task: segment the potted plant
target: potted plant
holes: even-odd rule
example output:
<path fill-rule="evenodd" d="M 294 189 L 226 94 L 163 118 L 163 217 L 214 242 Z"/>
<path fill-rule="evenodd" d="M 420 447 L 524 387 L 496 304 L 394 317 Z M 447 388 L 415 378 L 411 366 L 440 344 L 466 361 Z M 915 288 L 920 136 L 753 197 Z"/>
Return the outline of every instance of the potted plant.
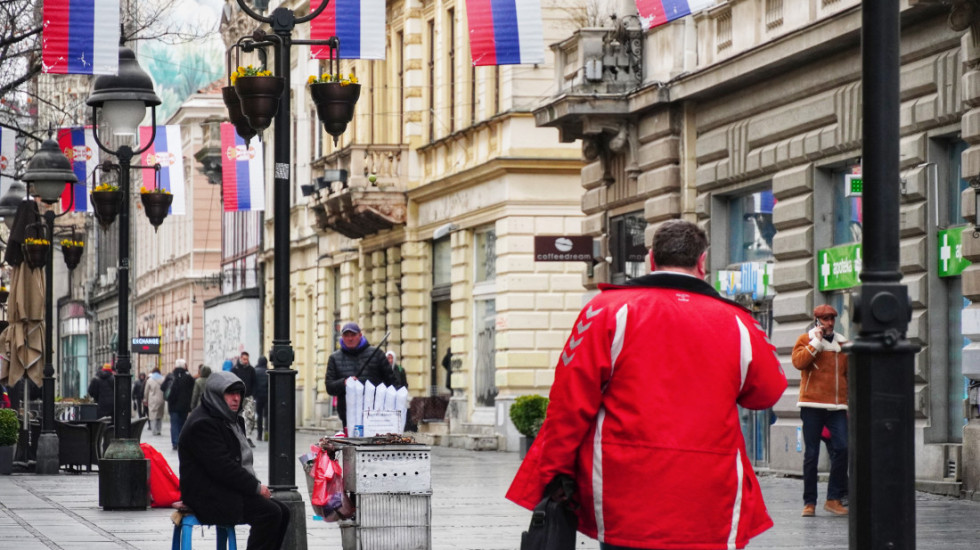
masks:
<path fill-rule="evenodd" d="M 509 414 L 514 426 L 522 435 L 520 454 L 522 459 L 530 448 L 545 419 L 549 399 L 537 394 L 517 397 L 511 406 Z"/>
<path fill-rule="evenodd" d="M 0 409 L 0 474 L 7 475 L 12 473 L 13 462 L 15 446 L 17 442 L 20 427 L 16 412 L 12 409 Z"/>
<path fill-rule="evenodd" d="M 27 237 L 23 243 L 24 256 L 27 263 L 31 268 L 43 268 L 46 264 L 50 243 L 47 239 L 41 238 Z"/>
<path fill-rule="evenodd" d="M 90 195 L 92 202 L 95 214 L 103 228 L 105 228 L 112 224 L 116 217 L 120 212 L 123 198 L 123 194 L 118 186 L 104 182 L 95 187 Z"/>
<path fill-rule="evenodd" d="M 141 186 L 140 196 L 145 212 L 150 222 L 154 227 L 156 231 L 160 225 L 168 215 L 170 207 L 173 201 L 173 195 L 167 190 L 162 188 L 158 188 L 151 190 Z"/>
<path fill-rule="evenodd" d="M 84 249 L 84 242 L 70 239 L 65 239 L 61 241 L 61 247 L 65 263 L 71 271 L 79 265 Z"/>
<path fill-rule="evenodd" d="M 317 109 L 318 115 L 326 131 L 333 136 L 335 146 L 339 137 L 346 129 L 353 117 L 355 105 L 359 98 L 361 87 L 355 75 L 351 73 L 345 78 L 339 74 L 324 73 L 318 77 L 311 75 L 308 79 L 311 97 Z"/>
<path fill-rule="evenodd" d="M 230 78 L 240 101 L 241 111 L 247 119 L 250 127 L 257 131 L 261 131 L 269 126 L 278 110 L 279 101 L 285 85 L 284 79 L 272 75 L 271 71 L 259 69 L 249 65 L 245 67 L 239 66 Z"/>

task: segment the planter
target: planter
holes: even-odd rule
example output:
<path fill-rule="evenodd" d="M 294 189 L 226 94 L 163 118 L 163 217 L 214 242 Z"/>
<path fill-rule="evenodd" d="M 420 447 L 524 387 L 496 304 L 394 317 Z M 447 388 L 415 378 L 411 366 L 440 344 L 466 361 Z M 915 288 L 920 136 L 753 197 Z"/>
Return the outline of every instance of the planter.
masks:
<path fill-rule="evenodd" d="M 118 190 L 116 191 L 94 191 L 90 194 L 95 214 L 104 229 L 113 223 L 116 217 L 120 213 L 123 199 L 123 192 Z"/>
<path fill-rule="evenodd" d="M 240 100 L 241 111 L 247 119 L 250 127 L 258 132 L 269 127 L 278 110 L 280 98 L 284 88 L 284 80 L 278 77 L 268 76 L 251 76 L 247 77 L 239 77 L 236 81 L 234 87 Z"/>
<path fill-rule="evenodd" d="M 334 137 L 335 145 L 338 138 L 346 129 L 354 114 L 354 108 L 359 98 L 361 88 L 361 84 L 354 84 L 342 85 L 336 82 L 311 84 L 309 87 L 312 99 L 317 109 L 318 115 L 326 131 Z"/>
<path fill-rule="evenodd" d="M 13 462 L 15 447 L 14 445 L 6 445 L 4 446 L 0 446 L 0 475 L 10 475 L 13 470 Z"/>
<path fill-rule="evenodd" d="M 520 444 L 519 453 L 519 457 L 522 461 L 527 454 L 533 444 L 535 439 L 534 437 L 525 436 L 521 435 L 519 439 Z"/>
<path fill-rule="evenodd" d="M 170 207 L 173 201 L 173 195 L 169 193 L 159 193 L 151 192 L 149 193 L 141 193 L 140 197 L 147 217 L 156 230 L 168 215 Z"/>
<path fill-rule="evenodd" d="M 240 99 L 234 86 L 227 86 L 222 88 L 222 93 L 223 99 L 228 111 L 230 121 L 236 130 L 236 133 L 247 142 L 257 134 L 249 124 L 241 109 Z"/>
<path fill-rule="evenodd" d="M 30 267 L 36 269 L 45 267 L 50 247 L 50 244 L 46 245 L 42 244 L 24 244 L 23 246 L 24 256 L 25 260 Z"/>
<path fill-rule="evenodd" d="M 76 246 L 68 247 L 62 246 L 62 251 L 65 263 L 69 270 L 73 270 L 79 265 L 84 251 L 84 247 Z"/>

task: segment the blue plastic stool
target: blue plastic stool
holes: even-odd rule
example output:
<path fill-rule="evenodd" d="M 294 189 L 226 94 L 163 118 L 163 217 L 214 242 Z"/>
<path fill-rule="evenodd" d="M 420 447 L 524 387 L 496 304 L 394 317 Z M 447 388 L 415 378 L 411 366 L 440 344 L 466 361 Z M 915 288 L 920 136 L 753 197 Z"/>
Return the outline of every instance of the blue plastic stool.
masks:
<path fill-rule="evenodd" d="M 192 543 L 193 527 L 201 524 L 194 514 L 187 514 L 182 517 L 181 525 L 175 525 L 173 534 L 172 545 L 172 550 L 192 550 Z M 234 526 L 220 526 L 215 526 L 217 534 L 217 550 L 237 550 L 237 543 Z"/>

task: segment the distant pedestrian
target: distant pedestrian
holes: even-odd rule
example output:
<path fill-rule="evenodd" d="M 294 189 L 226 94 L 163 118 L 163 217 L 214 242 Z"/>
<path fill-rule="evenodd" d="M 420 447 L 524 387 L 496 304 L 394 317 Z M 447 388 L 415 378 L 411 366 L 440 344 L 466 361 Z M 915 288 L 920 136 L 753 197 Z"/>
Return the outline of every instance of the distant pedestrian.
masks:
<path fill-rule="evenodd" d="M 453 392 L 451 380 L 452 374 L 452 355 L 451 348 L 447 348 L 446 353 L 442 360 L 442 365 L 446 372 L 446 379 L 445 386 L 449 391 L 451 395 Z"/>
<path fill-rule="evenodd" d="M 405 370 L 397 361 L 397 357 L 394 351 L 386 351 L 386 357 L 392 370 L 393 381 L 396 388 L 407 387 L 407 375 Z"/>
<path fill-rule="evenodd" d="M 545 421 L 505 497 L 530 510 L 545 499 L 576 502 L 577 530 L 599 540 L 601 550 L 642 549 L 736 549 L 772 526 L 743 438 L 737 406 L 763 411 L 776 403 L 788 385 L 773 347 L 748 310 L 720 296 L 705 280 L 707 234 L 696 224 L 675 220 L 662 223 L 653 235 L 653 273 L 632 279 L 623 285 L 603 285 L 578 316 L 556 366 Z"/>
<path fill-rule="evenodd" d="M 267 407 L 269 399 L 269 386 L 268 363 L 266 357 L 260 356 L 255 367 L 255 385 L 254 390 L 255 410 L 257 437 L 260 441 L 264 439 L 264 426 L 267 430 Z"/>
<path fill-rule="evenodd" d="M 132 391 L 132 402 L 138 418 L 146 416 L 145 409 L 143 405 L 144 389 L 146 378 L 146 374 L 141 372 L 134 383 Z"/>
<path fill-rule="evenodd" d="M 231 372 L 240 378 L 243 382 L 246 388 L 244 400 L 242 404 L 242 414 L 248 428 L 248 433 L 250 433 L 255 424 L 255 406 L 254 391 L 256 375 L 255 369 L 250 363 L 250 357 L 248 352 L 242 351 L 236 363 Z M 250 437 L 247 442 L 253 447 L 255 446 Z"/>
<path fill-rule="evenodd" d="M 162 387 L 164 378 L 160 371 L 159 367 L 154 367 L 147 379 L 144 389 L 144 404 L 147 408 L 147 414 L 153 435 L 161 435 L 162 429 L 162 421 L 166 403 Z"/>
<path fill-rule="evenodd" d="M 91 381 L 88 388 L 88 394 L 97 404 L 97 417 L 102 418 L 107 417 L 114 418 L 114 380 L 112 368 L 110 364 L 106 363 Z"/>
<path fill-rule="evenodd" d="M 234 362 L 230 357 L 223 362 L 222 367 L 222 371 L 229 372 L 233 369 L 234 365 Z"/>
<path fill-rule="evenodd" d="M 831 305 L 819 305 L 814 310 L 814 325 L 808 332 L 799 336 L 792 351 L 792 365 L 801 372 L 798 406 L 801 412 L 803 438 L 805 447 L 803 466 L 804 489 L 803 494 L 804 505 L 802 517 L 814 517 L 817 498 L 817 468 L 821 438 L 824 429 L 829 430 L 830 440 L 828 449 L 831 460 L 830 473 L 824 510 L 836 515 L 848 515 L 848 509 L 843 503 L 847 496 L 848 488 L 848 433 L 847 429 L 848 357 L 840 347 L 848 341 L 842 334 L 835 332 L 835 324 L 838 313 Z"/>
<path fill-rule="evenodd" d="M 207 379 L 211 373 L 211 369 L 208 366 L 201 364 L 198 369 L 198 375 L 194 382 L 194 386 L 191 401 L 191 411 L 198 406 L 206 384 Z"/>
<path fill-rule="evenodd" d="M 170 417 L 171 437 L 173 449 L 176 450 L 180 433 L 191 409 L 191 403 L 194 387 L 194 381 L 191 375 L 186 371 L 186 360 L 177 358 L 173 372 L 173 380 L 167 400 Z"/>

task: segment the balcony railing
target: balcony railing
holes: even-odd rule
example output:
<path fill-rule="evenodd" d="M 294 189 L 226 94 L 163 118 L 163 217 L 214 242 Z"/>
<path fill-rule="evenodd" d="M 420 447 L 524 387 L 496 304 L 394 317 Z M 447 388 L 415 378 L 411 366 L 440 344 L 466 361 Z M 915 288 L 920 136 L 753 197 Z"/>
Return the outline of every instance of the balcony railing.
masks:
<path fill-rule="evenodd" d="M 314 167 L 329 170 L 345 170 L 349 176 L 346 182 L 320 180 L 314 183 L 314 194 L 309 206 L 313 211 L 317 230 L 334 230 L 350 238 L 362 238 L 405 223 L 407 210 L 408 148 L 402 145 L 352 145 L 314 162 Z"/>

